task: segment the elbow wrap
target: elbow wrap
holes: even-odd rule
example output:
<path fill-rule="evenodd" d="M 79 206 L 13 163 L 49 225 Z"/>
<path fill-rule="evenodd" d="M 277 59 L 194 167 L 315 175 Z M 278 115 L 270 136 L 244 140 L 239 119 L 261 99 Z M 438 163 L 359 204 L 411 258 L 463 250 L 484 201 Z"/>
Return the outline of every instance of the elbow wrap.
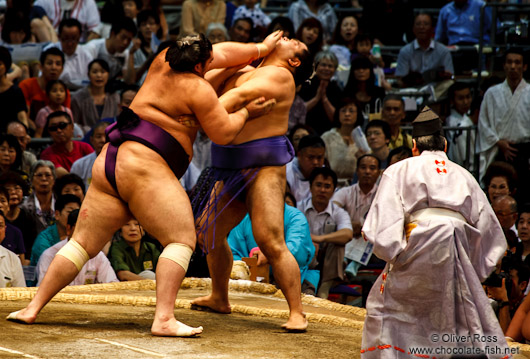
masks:
<path fill-rule="evenodd" d="M 74 239 L 70 239 L 57 253 L 56 255 L 60 255 L 71 261 L 76 267 L 80 271 L 84 265 L 89 259 L 89 256 L 85 249 L 78 243 Z"/>
<path fill-rule="evenodd" d="M 164 249 L 162 253 L 159 258 L 165 258 L 170 260 L 176 263 L 182 267 L 187 272 L 188 267 L 193 251 L 191 247 L 185 244 L 179 243 L 169 243 Z"/>

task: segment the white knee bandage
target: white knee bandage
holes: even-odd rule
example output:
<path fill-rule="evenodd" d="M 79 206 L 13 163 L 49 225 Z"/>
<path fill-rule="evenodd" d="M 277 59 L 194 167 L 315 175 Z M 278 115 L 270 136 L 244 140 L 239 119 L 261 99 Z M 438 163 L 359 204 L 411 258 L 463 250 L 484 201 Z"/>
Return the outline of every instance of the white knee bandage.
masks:
<path fill-rule="evenodd" d="M 166 258 L 173 261 L 182 267 L 186 272 L 193 252 L 192 248 L 187 245 L 179 243 L 169 243 L 164 249 L 162 253 L 159 258 Z"/>
<path fill-rule="evenodd" d="M 89 259 L 89 256 L 85 249 L 78 243 L 74 239 L 70 239 L 57 253 L 56 255 L 60 255 L 71 261 L 76 267 L 80 271 L 84 265 Z"/>

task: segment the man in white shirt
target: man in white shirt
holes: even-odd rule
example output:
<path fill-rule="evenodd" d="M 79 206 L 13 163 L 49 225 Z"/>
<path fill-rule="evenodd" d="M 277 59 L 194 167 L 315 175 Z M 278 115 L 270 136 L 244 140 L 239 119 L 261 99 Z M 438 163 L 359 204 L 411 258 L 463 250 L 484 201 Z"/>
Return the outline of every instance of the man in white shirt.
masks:
<path fill-rule="evenodd" d="M 137 29 L 133 20 L 129 18 L 121 18 L 112 25 L 110 36 L 106 39 L 98 39 L 92 40 L 82 46 L 93 58 L 103 59 L 108 63 L 110 68 L 109 81 L 113 80 L 122 79 L 129 84 L 135 83 L 136 72 L 134 66 L 134 56 L 130 56 L 138 48 L 133 45 L 129 51 L 129 46 L 136 35 Z"/>
<path fill-rule="evenodd" d="M 350 241 L 353 235 L 351 222 L 347 212 L 331 201 L 337 182 L 337 176 L 330 168 L 321 167 L 313 170 L 309 179 L 311 187 L 311 196 L 297 205 L 298 209 L 303 212 L 307 219 L 310 227 L 311 237 L 317 249 L 316 256 L 321 273 L 320 284 L 316 296 L 327 299 L 330 289 L 336 281 L 344 279 L 344 262 L 345 244 Z M 310 265 L 309 269 L 315 269 L 317 265 L 314 260 Z"/>
<path fill-rule="evenodd" d="M 530 109 L 530 85 L 524 80 L 523 75 L 527 68 L 527 63 L 522 50 L 518 48 L 508 48 L 505 53 L 504 70 L 506 74 L 506 80 L 502 83 L 489 88 L 486 92 L 480 109 L 477 149 L 480 154 L 480 176 L 483 177 L 488 166 L 495 160 L 503 160 L 513 165 L 517 171 L 519 178 L 518 192 L 517 196 L 519 202 L 528 200 L 529 192 L 528 185 L 530 178 L 528 163 L 530 159 Z"/>
<path fill-rule="evenodd" d="M 80 22 L 74 18 L 62 19 L 59 28 L 59 42 L 52 44 L 45 48 L 56 47 L 62 50 L 65 55 L 65 61 L 62 73 L 59 78 L 64 82 L 70 90 L 74 91 L 89 84 L 88 73 L 88 65 L 95 58 L 87 51 L 82 46 L 78 46 L 80 41 L 82 30 L 82 26 Z"/>
<path fill-rule="evenodd" d="M 324 166 L 325 152 L 325 143 L 317 134 L 304 136 L 299 143 L 297 157 L 292 161 L 286 165 L 286 179 L 291 193 L 295 196 L 297 203 L 298 203 L 310 196 L 310 192 L 309 177 L 314 169 Z"/>

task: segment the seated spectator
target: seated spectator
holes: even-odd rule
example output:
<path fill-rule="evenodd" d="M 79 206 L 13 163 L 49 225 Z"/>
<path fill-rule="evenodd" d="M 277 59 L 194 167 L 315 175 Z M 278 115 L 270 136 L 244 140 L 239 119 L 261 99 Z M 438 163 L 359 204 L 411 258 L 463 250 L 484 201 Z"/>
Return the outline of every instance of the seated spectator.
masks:
<path fill-rule="evenodd" d="M 68 91 L 66 84 L 60 80 L 52 80 L 47 83 L 46 88 L 46 94 L 49 100 L 48 105 L 40 109 L 37 114 L 35 121 L 36 128 L 34 137 L 38 138 L 43 137 L 43 132 L 46 125 L 47 118 L 50 113 L 57 111 L 67 112 L 72 118 L 74 117 L 70 108 L 64 106 L 66 99 L 66 95 Z"/>
<path fill-rule="evenodd" d="M 163 37 L 162 30 L 160 22 L 160 18 L 156 12 L 152 10 L 142 10 L 137 17 L 138 32 L 137 37 L 140 41 L 140 45 L 138 50 L 134 52 L 134 65 L 136 69 L 136 75 L 137 83 L 142 84 L 147 74 L 147 68 L 143 69 L 143 66 L 148 60 L 156 55 L 159 46 Z"/>
<path fill-rule="evenodd" d="M 339 84 L 344 88 L 350 71 L 352 56 L 355 51 L 355 40 L 359 32 L 358 19 L 352 15 L 346 15 L 340 19 L 336 26 L 329 50 L 335 54 L 338 60 L 338 67 L 335 75 Z"/>
<path fill-rule="evenodd" d="M 0 245 L 0 288 L 19 287 L 26 287 L 26 284 L 22 267 L 22 265 L 17 255 L 6 248 Z M 6 234 L 6 221 L 2 211 L 0 211 L 0 244 L 4 241 Z"/>
<path fill-rule="evenodd" d="M 309 270 L 308 266 L 311 263 L 315 253 L 315 247 L 312 242 L 308 222 L 304 215 L 294 206 L 288 205 L 286 200 L 284 212 L 284 233 L 287 246 L 299 265 L 301 277 L 301 282 L 303 287 L 313 287 L 313 296 L 318 285 L 318 271 L 313 270 Z M 227 240 L 233 255 L 233 260 L 240 260 L 244 257 L 257 256 L 259 265 L 267 264 L 268 260 L 264 254 L 260 251 L 252 233 L 251 220 L 248 213 L 244 218 L 229 234 Z M 306 280 L 309 282 L 304 284 Z"/>
<path fill-rule="evenodd" d="M 361 56 L 356 58 L 352 61 L 349 76 L 344 89 L 344 93 L 347 98 L 356 102 L 358 106 L 359 111 L 363 114 L 364 120 L 362 127 L 368 122 L 370 114 L 374 114 L 379 112 L 381 107 L 381 102 L 385 96 L 385 91 L 382 87 L 376 86 L 375 76 L 372 62 L 366 57 Z"/>
<path fill-rule="evenodd" d="M 321 52 L 324 43 L 323 40 L 323 29 L 322 25 L 318 19 L 310 17 L 304 20 L 300 25 L 296 32 L 295 37 L 306 45 L 309 51 L 310 55 L 305 61 L 313 61 L 317 53 Z"/>
<path fill-rule="evenodd" d="M 181 36 L 194 34 L 205 33 L 207 28 L 210 23 L 224 23 L 226 15 L 226 6 L 225 1 L 219 0 L 213 0 L 209 1 L 203 0 L 185 0 L 182 5 L 181 16 L 181 23 L 180 34 Z"/>
<path fill-rule="evenodd" d="M 342 97 L 342 92 L 339 86 L 332 78 L 336 70 L 338 64 L 336 56 L 332 53 L 328 51 L 321 51 L 315 57 L 314 63 L 315 77 L 309 82 L 304 82 L 299 93 L 300 97 L 305 101 L 307 110 L 305 123 L 310 126 L 319 134 L 321 134 L 331 129 L 335 114 L 336 107 L 339 105 Z"/>
<path fill-rule="evenodd" d="M 400 77 L 402 87 L 411 87 L 424 85 L 425 83 L 438 82 L 444 80 L 450 79 L 454 72 L 453 64 L 450 52 L 444 45 L 432 39 L 434 30 L 431 15 L 424 13 L 420 13 L 415 16 L 413 30 L 415 40 L 401 48 L 399 53 L 395 75 Z"/>
<path fill-rule="evenodd" d="M 380 168 L 384 169 L 388 167 L 388 159 L 390 152 L 389 145 L 391 137 L 390 131 L 390 127 L 387 122 L 380 120 L 371 120 L 367 125 L 365 131 L 366 136 L 368 144 L 374 156 L 377 157 L 381 165 Z"/>
<path fill-rule="evenodd" d="M 109 82 L 113 87 L 122 87 L 121 80 L 128 84 L 134 84 L 136 81 L 136 75 L 134 65 L 134 55 L 130 56 L 140 47 L 136 46 L 131 47 L 131 51 L 128 50 L 132 40 L 137 35 L 137 27 L 132 19 L 124 17 L 116 20 L 113 24 L 110 34 L 108 38 L 95 39 L 90 41 L 83 45 L 83 47 L 93 59 L 100 59 L 106 61 L 109 66 Z"/>
<path fill-rule="evenodd" d="M 294 26 L 292 22 L 288 17 L 282 16 L 276 16 L 271 22 L 268 27 L 267 34 L 270 34 L 278 30 L 283 31 L 283 36 L 291 39 L 295 37 L 296 32 Z"/>
<path fill-rule="evenodd" d="M 33 165 L 37 160 L 36 156 L 31 152 L 27 150 L 27 144 L 31 141 L 31 137 L 28 134 L 26 126 L 20 122 L 16 121 L 13 121 L 7 124 L 7 134 L 12 135 L 17 139 L 23 152 L 22 157 L 22 163 L 21 168 L 23 172 L 29 174 Z"/>
<path fill-rule="evenodd" d="M 33 30 L 36 34 L 40 42 L 48 41 L 57 42 L 57 36 L 55 35 L 60 23 L 63 18 L 76 18 L 82 25 L 83 30 L 82 32 L 81 41 L 85 43 L 93 31 L 100 25 L 100 15 L 95 0 L 69 1 L 41 0 L 36 0 L 33 5 L 31 20 L 31 25 Z"/>
<path fill-rule="evenodd" d="M 65 112 L 57 111 L 52 113 L 48 116 L 45 131 L 51 134 L 53 142 L 54 143 L 41 152 L 41 159 L 50 161 L 54 164 L 59 177 L 69 172 L 73 163 L 78 159 L 94 151 L 92 147 L 86 143 L 72 140 L 73 134 L 73 125 L 72 118 Z"/>
<path fill-rule="evenodd" d="M 0 121 L 0 133 L 4 133 L 9 122 L 18 120 L 26 126 L 28 126 L 27 109 L 24 95 L 18 86 L 12 83 L 7 77 L 8 72 L 12 65 L 11 55 L 8 49 L 0 45 L 0 106 L 2 109 L 2 118 Z"/>
<path fill-rule="evenodd" d="M 97 157 L 101 151 L 105 143 L 105 129 L 109 126 L 109 122 L 100 122 L 93 127 L 92 135 L 90 137 L 90 142 L 95 151 L 75 161 L 72 165 L 71 170 L 71 174 L 76 174 L 83 180 L 84 184 L 84 188 L 88 189 L 91 182 L 92 176 L 92 168 L 95 161 Z"/>
<path fill-rule="evenodd" d="M 228 31 L 230 40 L 233 41 L 246 43 L 250 41 L 252 36 L 253 23 L 252 19 L 248 18 L 240 18 L 230 27 Z"/>
<path fill-rule="evenodd" d="M 69 285 L 81 285 L 103 283 L 118 282 L 116 275 L 108 259 L 103 252 L 100 251 L 96 256 L 88 260 L 88 261 L 82 268 L 79 273 Z M 46 273 L 51 262 L 57 253 L 68 241 L 71 237 L 74 231 L 78 216 L 80 210 L 74 210 L 69 214 L 66 227 L 66 231 L 67 237 L 44 251 L 37 264 L 37 271 L 38 279 L 37 286 L 39 286 Z"/>
<path fill-rule="evenodd" d="M 31 259 L 30 264 L 35 267 L 40 257 L 44 251 L 67 237 L 66 228 L 68 217 L 72 211 L 80 208 L 81 201 L 80 201 L 79 197 L 69 194 L 63 195 L 57 198 L 55 205 L 55 216 L 56 222 L 40 233 L 38 235 L 32 248 Z"/>
<path fill-rule="evenodd" d="M 339 188 L 349 185 L 356 171 L 357 159 L 364 153 L 359 148 L 355 142 L 352 135 L 353 130 L 359 122 L 359 114 L 355 102 L 348 102 L 337 107 L 334 124 L 337 126 L 326 132 L 321 137 L 326 145 L 326 156 L 331 168 L 336 174 L 338 178 Z"/>
<path fill-rule="evenodd" d="M 123 226 L 120 231 L 120 239 L 112 244 L 108 256 L 111 263 L 118 277 L 121 281 L 125 281 L 149 279 L 155 279 L 156 267 L 160 252 L 154 244 L 146 241 L 144 238 L 144 231 L 140 224 L 135 219 L 131 219 L 128 223 Z"/>
<path fill-rule="evenodd" d="M 81 46 L 79 46 L 82 32 L 82 26 L 80 22 L 73 18 L 68 18 L 62 20 L 59 26 L 59 42 L 48 45 L 58 48 L 64 52 L 65 58 L 64 68 L 59 79 L 66 83 L 67 86 L 72 92 L 84 86 L 88 83 L 88 65 L 93 59 L 91 55 Z"/>
<path fill-rule="evenodd" d="M 469 127 L 473 126 L 473 120 L 468 116 L 471 106 L 472 98 L 470 84 L 459 82 L 455 82 L 449 89 L 448 95 L 451 105 L 451 113 L 446 119 L 447 126 L 452 127 Z M 475 131 L 461 131 L 447 130 L 446 135 L 448 143 L 448 158 L 469 170 L 474 170 L 475 144 Z M 469 154 L 467 150 L 468 144 L 468 136 L 469 138 Z"/>
<path fill-rule="evenodd" d="M 228 36 L 228 31 L 225 26 L 221 23 L 210 23 L 207 28 L 205 34 L 209 41 L 213 44 L 219 43 L 223 42 L 228 41 L 229 37 Z"/>
<path fill-rule="evenodd" d="M 14 171 L 18 173 L 22 176 L 27 179 L 27 174 L 22 171 L 22 159 L 23 155 L 22 150 L 18 141 L 13 135 L 0 134 L 0 173 L 4 173 L 10 171 Z"/>
<path fill-rule="evenodd" d="M 137 20 L 137 16 L 141 10 L 143 6 L 142 1 L 140 0 L 121 0 L 121 3 L 123 8 L 124 16 L 129 18 L 133 20 L 136 24 L 138 24 Z"/>
<path fill-rule="evenodd" d="M 9 201 L 9 193 L 4 186 L 0 185 L 0 210 L 4 215 L 6 228 L 5 231 L 5 237 L 2 242 L 0 240 L 0 245 L 8 249 L 14 253 L 18 255 L 22 264 L 26 264 L 25 254 L 26 252 L 23 235 L 19 228 L 9 223 L 9 221 L 5 215 L 10 210 Z M 29 265 L 29 259 L 28 262 Z"/>
<path fill-rule="evenodd" d="M 505 256 L 503 259 L 502 267 L 508 267 L 506 269 L 502 268 L 503 276 L 500 287 L 487 285 L 486 288 L 489 299 L 496 301 L 493 304 L 501 327 L 504 333 L 506 333 L 511 321 L 519 307 L 523 302 L 525 298 L 525 294 L 530 277 L 530 267 L 510 257 Z"/>
<path fill-rule="evenodd" d="M 509 195 L 513 197 L 516 192 L 517 174 L 513 166 L 507 163 L 498 161 L 499 162 L 493 162 L 488 168 L 484 176 L 484 180 L 486 187 L 486 193 L 490 203 L 498 197 L 505 195 Z"/>
<path fill-rule="evenodd" d="M 337 17 L 331 5 L 326 0 L 300 0 L 291 3 L 288 12 L 288 16 L 293 23 L 295 29 L 298 29 L 303 21 L 309 17 L 313 17 L 318 19 L 324 27 L 324 40 L 327 44 L 331 39 L 332 35 L 337 23 Z"/>
<path fill-rule="evenodd" d="M 253 19 L 254 30 L 259 38 L 265 38 L 266 34 L 267 28 L 271 22 L 271 20 L 269 16 L 263 12 L 259 5 L 258 0 L 245 0 L 235 11 L 233 18 L 233 22 L 240 18 L 244 18 L 247 17 Z"/>
<path fill-rule="evenodd" d="M 93 126 L 102 119 L 116 116 L 118 112 L 118 104 L 120 101 L 118 93 L 110 93 L 105 89 L 108 82 L 110 69 L 106 61 L 99 59 L 94 59 L 88 66 L 88 74 L 90 81 L 89 85 L 79 90 L 72 95 L 72 109 L 74 121 L 82 126 L 84 132 L 88 131 Z"/>
<path fill-rule="evenodd" d="M 380 53 L 374 54 L 373 51 L 373 40 L 369 35 L 365 34 L 359 34 L 355 39 L 354 49 L 354 53 L 351 58 L 356 58 L 361 56 L 369 59 L 373 65 L 373 69 L 375 78 L 375 85 L 385 89 L 385 91 L 392 91 L 392 86 L 388 82 L 385 77 L 384 68 L 384 64 L 383 59 Z"/>
<path fill-rule="evenodd" d="M 332 197 L 332 201 L 339 206 L 347 211 L 350 216 L 353 232 L 354 239 L 361 239 L 361 229 L 367 214 L 377 190 L 377 183 L 380 173 L 380 163 L 378 158 L 372 154 L 365 154 L 358 159 L 357 174 L 358 178 L 358 182 L 350 186 L 342 188 L 336 191 Z"/>
<path fill-rule="evenodd" d="M 506 232 L 512 232 L 514 236 L 512 238 L 516 240 L 510 243 L 511 239 L 507 235 L 507 239 L 509 247 L 510 248 L 516 247 L 518 239 L 517 234 L 516 223 L 518 218 L 518 214 L 517 203 L 514 198 L 508 195 L 504 195 L 498 197 L 492 201 L 491 205 L 503 230 Z"/>
<path fill-rule="evenodd" d="M 36 235 L 54 223 L 55 219 L 55 197 L 53 196 L 52 189 L 56 178 L 55 167 L 52 162 L 43 160 L 37 160 L 33 166 L 30 174 L 30 178 L 32 190 L 32 194 L 25 198 L 20 208 L 24 210 L 35 223 L 34 231 L 36 232 L 30 242 L 34 242 Z M 33 246 L 26 246 L 28 253 Z M 26 234 L 24 234 L 25 241 L 27 242 Z"/>
<path fill-rule="evenodd" d="M 390 127 L 391 135 L 389 146 L 391 150 L 397 147 L 404 146 L 412 149 L 412 137 L 401 129 L 402 122 L 406 117 L 404 101 L 401 96 L 392 94 L 387 96 L 383 99 L 382 120 L 388 123 Z"/>
<path fill-rule="evenodd" d="M 519 211 L 519 216 L 517 222 L 517 226 L 518 236 L 523 245 L 522 259 L 525 264 L 530 265 L 530 206 L 528 203 L 521 206 L 522 207 Z"/>
<path fill-rule="evenodd" d="M 57 198 L 63 195 L 67 194 L 71 194 L 77 196 L 81 202 L 83 201 L 86 193 L 86 191 L 83 180 L 77 175 L 72 173 L 69 173 L 57 179 L 54 185 L 53 189 L 54 193 Z"/>
<path fill-rule="evenodd" d="M 20 82 L 19 86 L 23 93 L 26 100 L 26 104 L 29 110 L 29 116 L 31 121 L 35 121 L 36 116 L 39 110 L 44 107 L 49 103 L 49 99 L 46 93 L 46 89 L 47 83 L 53 80 L 58 80 L 64 68 L 64 53 L 60 50 L 56 48 L 51 48 L 44 51 L 40 56 L 41 74 L 39 77 L 32 77 Z M 70 106 L 70 92 L 67 91 L 64 105 L 69 108 Z M 34 122 L 29 127 L 35 129 Z"/>
<path fill-rule="evenodd" d="M 330 201 L 332 197 L 337 184 L 337 177 L 331 169 L 325 168 L 315 168 L 311 174 L 310 179 L 311 197 L 307 198 L 298 204 L 298 209 L 304 213 L 309 224 L 312 239 L 317 249 L 314 262 L 310 265 L 311 269 L 319 268 L 321 273 L 320 282 L 317 292 L 317 297 L 327 298 L 331 288 L 337 281 L 344 279 L 344 264 L 345 244 L 351 240 L 353 235 L 351 222 L 348 213 L 337 205 Z"/>
<path fill-rule="evenodd" d="M 388 166 L 413 156 L 411 148 L 403 146 L 402 146 L 392 149 L 389 154 L 387 162 L 388 162 Z"/>
<path fill-rule="evenodd" d="M 29 11 L 30 3 L 27 9 L 19 9 L 9 6 L 4 15 L 4 19 L 2 25 L 2 45 L 9 49 L 13 63 L 21 68 L 20 80 L 26 79 L 32 76 L 37 76 L 40 69 L 38 65 L 40 56 L 43 49 L 48 43 L 37 43 L 31 31 L 29 16 Z"/>
<path fill-rule="evenodd" d="M 291 143 L 292 144 L 296 155 L 298 152 L 298 148 L 300 140 L 304 137 L 310 134 L 315 134 L 313 129 L 312 129 L 304 124 L 299 124 L 295 126 L 290 130 L 288 137 Z"/>
<path fill-rule="evenodd" d="M 297 156 L 290 162 L 286 166 L 286 175 L 287 183 L 291 193 L 293 194 L 298 204 L 303 200 L 310 196 L 310 186 L 308 180 L 313 170 L 324 165 L 325 154 L 326 150 L 324 141 L 318 135 L 314 134 L 303 137 L 299 143 Z"/>
<path fill-rule="evenodd" d="M 489 43 L 490 39 L 492 20 L 491 8 L 487 6 L 484 12 L 484 19 L 481 20 L 481 10 L 485 3 L 483 0 L 455 0 L 450 2 L 441 9 L 438 18 L 435 33 L 435 40 L 448 45 L 475 45 L 479 43 L 482 32 L 485 45 Z M 475 68 L 478 62 L 478 57 L 476 49 L 456 52 L 453 61 L 457 75 Z M 479 29 L 482 20 L 483 29 Z"/>

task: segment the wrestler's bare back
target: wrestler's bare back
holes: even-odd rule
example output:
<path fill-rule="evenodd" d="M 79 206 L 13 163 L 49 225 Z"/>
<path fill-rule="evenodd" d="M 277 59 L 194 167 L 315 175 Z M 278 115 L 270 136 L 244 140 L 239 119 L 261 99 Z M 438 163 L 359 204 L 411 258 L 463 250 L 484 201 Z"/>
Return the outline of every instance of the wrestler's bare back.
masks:
<path fill-rule="evenodd" d="M 193 143 L 200 124 L 214 142 L 223 142 L 223 137 L 215 136 L 222 124 L 229 121 L 227 112 L 219 102 L 215 92 L 209 83 L 197 74 L 173 71 L 165 60 L 166 50 L 156 57 L 141 88 L 131 104 L 130 108 L 141 118 L 157 125 L 176 138 L 187 153 L 191 156 Z"/>
<path fill-rule="evenodd" d="M 247 98 L 254 98 L 258 96 L 262 96 L 276 99 L 276 104 L 269 113 L 263 116 L 254 118 L 246 122 L 243 128 L 230 144 L 238 144 L 262 138 L 284 135 L 287 131 L 288 127 L 289 110 L 294 100 L 295 94 L 295 85 L 293 76 L 289 70 L 283 67 L 272 65 L 259 67 L 255 69 L 248 67 L 239 71 L 227 80 L 222 90 L 223 96 L 219 97 L 224 106 L 230 108 L 225 103 L 232 101 L 232 97 L 243 96 Z M 236 89 L 240 91 L 234 91 Z M 230 91 L 228 95 L 226 93 Z"/>

